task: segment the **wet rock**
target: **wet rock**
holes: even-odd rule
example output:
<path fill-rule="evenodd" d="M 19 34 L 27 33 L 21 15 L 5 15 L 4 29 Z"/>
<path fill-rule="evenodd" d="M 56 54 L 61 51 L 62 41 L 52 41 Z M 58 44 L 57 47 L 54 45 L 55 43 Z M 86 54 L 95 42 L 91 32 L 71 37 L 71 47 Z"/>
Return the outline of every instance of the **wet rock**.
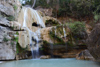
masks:
<path fill-rule="evenodd" d="M 92 56 L 88 50 L 83 50 L 85 51 L 81 51 L 81 52 L 77 54 L 76 59 L 81 60 L 94 60 L 93 56 Z"/>
<path fill-rule="evenodd" d="M 48 56 L 41 56 L 40 59 L 49 59 L 51 57 L 47 55 Z"/>

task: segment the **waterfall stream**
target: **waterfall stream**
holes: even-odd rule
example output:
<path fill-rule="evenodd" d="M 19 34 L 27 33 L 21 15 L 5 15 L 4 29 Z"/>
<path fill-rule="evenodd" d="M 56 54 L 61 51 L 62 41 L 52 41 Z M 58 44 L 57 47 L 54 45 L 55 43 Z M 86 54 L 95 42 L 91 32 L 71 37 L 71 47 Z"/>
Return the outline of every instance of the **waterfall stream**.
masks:
<path fill-rule="evenodd" d="M 66 32 L 64 26 L 63 27 L 63 31 L 65 40 L 66 40 Z"/>
<path fill-rule="evenodd" d="M 32 54 L 32 58 L 39 58 L 39 42 L 41 39 L 40 40 L 41 36 L 41 32 L 40 31 L 42 26 L 44 29 L 45 25 L 43 21 L 41 16 L 39 16 L 38 12 L 36 10 L 29 8 L 28 8 L 24 7 L 23 11 L 24 13 L 24 17 L 23 26 L 22 26 L 26 32 L 27 30 L 29 34 L 30 47 Z M 35 19 L 36 19 L 37 24 L 41 25 L 40 26 L 40 28 L 39 26 L 35 32 L 33 32 L 27 25 L 28 11 L 30 9 L 31 13 L 32 13 L 32 17 Z M 32 42 L 35 41 L 35 44 Z M 34 14 L 34 18 L 33 16 Z M 33 48 L 34 46 L 34 50 Z"/>
<path fill-rule="evenodd" d="M 63 30 L 65 42 L 66 48 L 66 53 L 67 51 L 67 47 L 66 36 L 67 36 L 66 31 L 64 27 L 64 24 L 63 26 Z"/>
<path fill-rule="evenodd" d="M 34 0 L 34 2 L 32 6 L 32 8 L 35 6 L 36 2 L 36 0 Z"/>

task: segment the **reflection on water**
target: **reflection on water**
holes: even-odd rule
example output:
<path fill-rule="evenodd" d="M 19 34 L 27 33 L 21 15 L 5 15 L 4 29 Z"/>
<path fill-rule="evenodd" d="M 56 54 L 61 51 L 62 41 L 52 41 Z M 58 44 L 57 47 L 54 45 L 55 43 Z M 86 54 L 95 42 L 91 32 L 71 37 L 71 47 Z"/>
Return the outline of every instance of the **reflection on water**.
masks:
<path fill-rule="evenodd" d="M 95 62 L 91 61 L 78 60 L 71 58 L 73 59 L 51 59 L 39 60 L 41 59 L 35 60 L 27 60 L 13 61 L 0 64 L 0 67 L 100 67 L 100 63 Z"/>

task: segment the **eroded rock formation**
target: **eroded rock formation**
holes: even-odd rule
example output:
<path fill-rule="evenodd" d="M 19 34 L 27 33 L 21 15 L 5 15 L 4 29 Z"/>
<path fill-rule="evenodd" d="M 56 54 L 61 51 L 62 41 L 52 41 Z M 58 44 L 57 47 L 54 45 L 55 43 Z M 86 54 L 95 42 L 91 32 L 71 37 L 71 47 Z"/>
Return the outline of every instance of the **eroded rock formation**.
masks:
<path fill-rule="evenodd" d="M 100 37 L 99 39 L 100 35 L 100 23 L 98 23 L 92 31 L 87 40 L 88 48 L 92 56 L 98 61 L 100 61 Z"/>
<path fill-rule="evenodd" d="M 15 20 L 17 16 L 17 14 L 19 11 L 19 9 L 21 5 L 17 2 L 14 0 L 1 0 L 0 3 L 0 60 L 11 60 L 15 59 L 16 51 L 16 38 L 17 34 L 16 36 L 16 31 L 14 31 L 10 24 L 11 19 L 12 20 Z"/>

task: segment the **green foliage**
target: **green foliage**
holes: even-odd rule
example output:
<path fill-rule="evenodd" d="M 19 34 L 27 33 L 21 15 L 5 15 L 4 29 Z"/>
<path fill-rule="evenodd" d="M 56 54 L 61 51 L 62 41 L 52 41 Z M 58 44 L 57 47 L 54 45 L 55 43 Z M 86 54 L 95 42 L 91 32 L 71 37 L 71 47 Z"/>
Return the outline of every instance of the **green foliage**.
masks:
<path fill-rule="evenodd" d="M 78 18 L 88 16 L 86 15 L 91 15 L 91 13 L 92 13 L 90 9 L 92 6 L 92 1 L 84 0 L 61 0 L 60 3 L 60 8 L 58 14 L 58 16 L 63 16 L 68 15 L 73 16 L 77 18 L 78 16 Z"/>
<path fill-rule="evenodd" d="M 98 15 L 98 13 L 100 13 L 100 0 L 49 0 L 51 2 L 47 3 L 47 0 L 37 0 L 36 3 L 35 7 L 37 7 L 40 6 L 44 8 L 53 8 L 53 14 L 54 14 L 54 16 L 56 16 L 56 13 L 58 15 L 58 18 L 59 16 L 72 16 L 76 18 L 78 18 L 78 19 L 82 17 L 91 16 L 93 17 L 93 12 L 96 12 L 96 15 Z M 34 3 L 34 0 L 29 1 L 29 0 L 26 0 L 26 4 L 31 5 L 32 7 L 33 3 Z M 97 16 L 94 17 L 94 18 L 96 18 L 97 21 Z"/>
<path fill-rule="evenodd" d="M 17 33 L 16 31 L 16 35 L 19 35 L 18 31 Z"/>
<path fill-rule="evenodd" d="M 16 20 L 15 19 L 15 17 L 14 16 L 11 16 L 7 17 L 7 20 L 12 21 Z"/>
<path fill-rule="evenodd" d="M 51 27 L 52 26 L 56 26 L 60 24 L 56 21 L 50 20 L 46 20 L 46 23 L 45 23 L 47 27 L 50 26 Z"/>
<path fill-rule="evenodd" d="M 51 38 L 58 42 L 63 43 L 65 42 L 61 39 L 63 38 L 61 38 L 53 33 L 54 32 L 50 32 L 49 34 Z"/>
<path fill-rule="evenodd" d="M 73 41 L 69 41 L 68 40 L 67 45 L 73 47 L 76 46 L 71 42 Z"/>
<path fill-rule="evenodd" d="M 5 35 L 3 39 L 4 42 L 8 42 L 9 40 Z"/>
<path fill-rule="evenodd" d="M 16 11 L 18 7 L 15 5 L 13 5 L 14 10 Z"/>
<path fill-rule="evenodd" d="M 77 35 L 81 34 L 81 32 L 85 32 L 85 24 L 82 23 L 82 22 L 76 21 L 78 22 L 70 23 L 68 25 L 71 30 L 72 34 Z"/>
<path fill-rule="evenodd" d="M 100 5 L 98 5 L 94 12 L 93 11 L 95 22 L 96 22 L 100 20 Z"/>
<path fill-rule="evenodd" d="M 18 37 L 16 37 L 12 40 L 18 42 Z"/>
<path fill-rule="evenodd" d="M 17 41 L 16 48 L 16 53 L 19 54 L 20 52 L 21 47 L 20 46 L 18 42 Z"/>
<path fill-rule="evenodd" d="M 18 42 L 17 41 L 16 48 L 16 53 L 18 54 L 22 53 L 27 50 L 28 46 L 26 48 L 22 48 Z"/>
<path fill-rule="evenodd" d="M 44 40 L 43 43 L 44 44 L 50 44 L 48 42 Z"/>
<path fill-rule="evenodd" d="M 99 15 L 95 14 L 94 17 L 95 21 L 98 21 L 100 19 L 100 15 L 98 14 Z"/>

